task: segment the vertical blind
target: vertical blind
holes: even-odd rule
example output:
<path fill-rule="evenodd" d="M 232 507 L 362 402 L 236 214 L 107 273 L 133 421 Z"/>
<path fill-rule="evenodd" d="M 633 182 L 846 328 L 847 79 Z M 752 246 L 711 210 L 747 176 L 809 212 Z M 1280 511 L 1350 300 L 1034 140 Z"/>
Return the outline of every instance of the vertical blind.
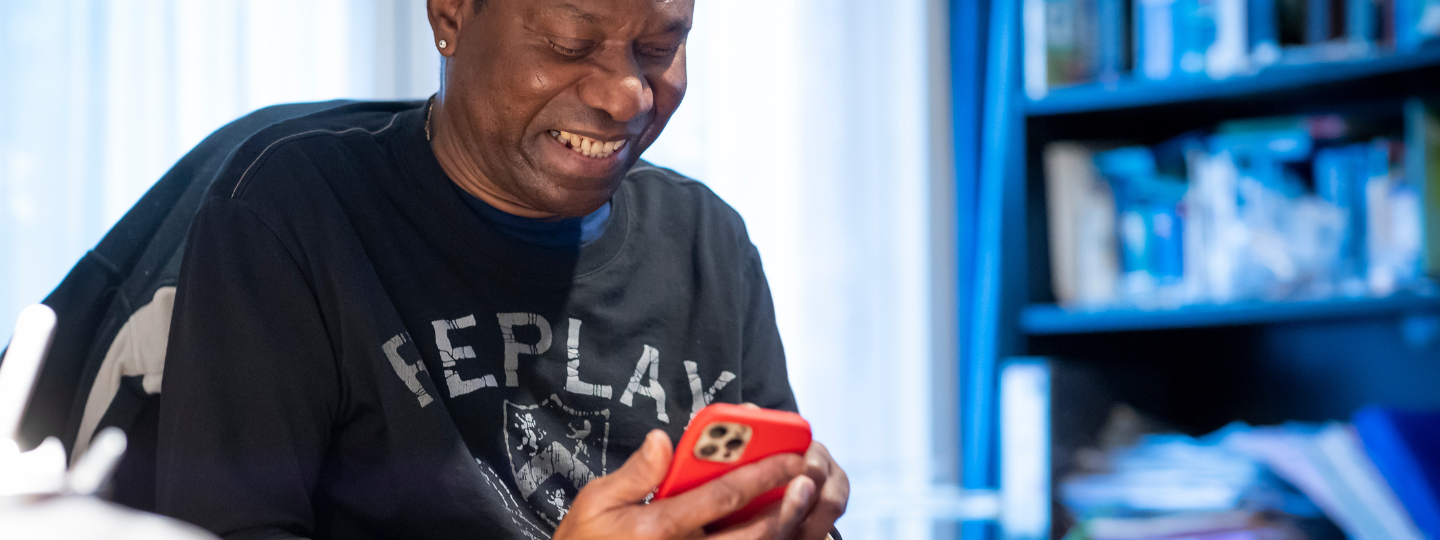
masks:
<path fill-rule="evenodd" d="M 931 196 L 935 182 L 949 181 L 935 164 L 932 62 L 934 0 L 699 0 L 689 52 L 690 84 L 686 102 L 646 158 L 706 182 L 744 216 L 771 283 L 794 386 L 803 411 L 852 478 L 850 511 L 840 524 L 847 538 L 928 538 L 956 504 L 957 492 L 937 471 L 947 468 L 937 430 L 935 362 L 953 362 L 936 350 L 936 301 L 933 234 L 939 221 Z M 19 0 L 0 2 L 0 336 L 7 336 L 20 307 L 38 301 L 171 164 L 209 132 L 246 112 L 269 104 L 338 98 L 373 99 L 423 98 L 437 89 L 438 63 L 421 0 L 132 0 Z"/>

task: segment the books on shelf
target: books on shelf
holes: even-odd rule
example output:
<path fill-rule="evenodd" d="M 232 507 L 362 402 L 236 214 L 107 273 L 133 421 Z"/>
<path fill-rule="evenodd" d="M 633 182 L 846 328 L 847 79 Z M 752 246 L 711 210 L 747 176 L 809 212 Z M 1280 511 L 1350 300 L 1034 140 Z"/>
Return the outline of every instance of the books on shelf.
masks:
<path fill-rule="evenodd" d="M 1115 189 L 1118 214 L 1117 223 L 1121 257 L 1121 294 L 1130 298 L 1156 298 L 1172 295 L 1183 277 L 1181 202 L 1186 190 L 1183 180 L 1159 171 L 1155 156 L 1148 147 L 1127 147 L 1100 153 L 1095 158 L 1102 176 Z"/>
<path fill-rule="evenodd" d="M 1431 275 L 1440 275 L 1440 123 L 1432 109 L 1419 99 L 1410 99 L 1405 106 L 1407 137 L 1406 144 L 1410 151 L 1406 153 L 1406 167 L 1414 181 L 1415 188 L 1419 189 L 1422 202 L 1422 211 L 1424 247 L 1422 255 L 1422 267 L 1424 272 Z"/>
<path fill-rule="evenodd" d="M 1154 417 L 1115 398 L 1094 372 L 1074 369 L 1068 362 L 1044 358 L 1016 357 L 1005 360 L 999 371 L 1001 499 L 1007 503 L 1001 521 L 1007 538 L 1047 537 L 1051 525 L 1067 531 L 1066 540 L 1218 539 L 1321 540 L 1344 537 L 1360 540 L 1419 540 L 1440 536 L 1440 410 L 1406 410 L 1369 405 L 1352 414 L 1351 423 L 1336 421 L 1259 426 L 1236 422 L 1199 437 L 1171 432 L 1164 417 Z"/>
<path fill-rule="evenodd" d="M 1440 538 L 1440 412 L 1419 412 L 1369 407 L 1356 412 L 1353 421 L 1366 453 L 1371 456 L 1377 469 L 1412 518 L 1416 526 L 1429 538 Z"/>
<path fill-rule="evenodd" d="M 1401 128 L 1376 127 L 1366 120 L 1324 115 L 1226 121 L 1208 133 L 1188 133 L 1154 147 L 1134 146 L 1099 151 L 1075 142 L 1052 143 L 1044 151 L 1051 255 L 1051 275 L 1058 304 L 1089 309 L 1112 306 L 1166 309 L 1195 304 L 1387 296 L 1403 290 L 1430 291 L 1429 275 L 1440 275 L 1440 124 L 1424 105 L 1411 105 L 1405 138 L 1396 135 Z"/>
<path fill-rule="evenodd" d="M 1394 8 L 1395 16 L 1396 49 L 1403 52 L 1411 52 L 1418 49 L 1427 41 L 1440 37 L 1440 0 L 1395 0 Z"/>
<path fill-rule="evenodd" d="M 1256 72 L 1275 63 L 1304 63 L 1361 59 L 1394 52 L 1411 53 L 1440 36 L 1440 0 L 1022 0 L 1025 89 L 1030 99 L 1041 99 L 1053 88 L 1089 83 L 1113 85 L 1128 75 L 1138 80 L 1163 81 L 1197 78 L 1222 79 Z"/>
<path fill-rule="evenodd" d="M 1332 423 L 1319 430 L 1311 441 L 1311 460 L 1319 471 L 1330 492 L 1335 494 L 1338 503 L 1336 519 L 1347 532 L 1358 540 L 1425 540 L 1365 450 L 1352 426 Z"/>
<path fill-rule="evenodd" d="M 1151 538 L 1214 538 L 1268 526 L 1261 512 L 1245 510 L 1224 510 L 1226 511 L 1183 513 L 1126 517 L 1098 517 L 1087 520 L 1084 524 L 1087 536 L 1094 540 L 1140 540 Z"/>
<path fill-rule="evenodd" d="M 1259 427 L 1236 423 L 1201 438 L 1172 434 L 1143 434 L 1135 444 L 1081 450 L 1087 457 L 1076 461 L 1079 468 L 1062 476 L 1057 497 L 1075 525 L 1066 538 L 1072 540 L 1136 540 L 1154 538 L 1314 538 L 1315 521 L 1331 523 L 1347 536 L 1359 540 L 1422 540 L 1435 537 L 1436 499 L 1440 430 L 1440 412 L 1410 413 L 1372 408 L 1356 413 L 1353 425 L 1338 422 Z M 1113 434 L 1103 433 L 1096 440 L 1114 439 Z"/>

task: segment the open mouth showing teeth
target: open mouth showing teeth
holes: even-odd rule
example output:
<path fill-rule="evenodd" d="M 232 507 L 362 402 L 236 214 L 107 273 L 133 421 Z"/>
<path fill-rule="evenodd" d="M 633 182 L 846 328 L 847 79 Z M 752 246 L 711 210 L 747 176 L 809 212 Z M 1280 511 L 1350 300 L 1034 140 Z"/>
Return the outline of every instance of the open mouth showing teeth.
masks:
<path fill-rule="evenodd" d="M 550 130 L 549 134 L 574 151 L 587 157 L 599 159 L 607 158 L 624 147 L 627 141 L 623 140 L 610 142 L 603 142 L 579 135 L 563 131 Z"/>

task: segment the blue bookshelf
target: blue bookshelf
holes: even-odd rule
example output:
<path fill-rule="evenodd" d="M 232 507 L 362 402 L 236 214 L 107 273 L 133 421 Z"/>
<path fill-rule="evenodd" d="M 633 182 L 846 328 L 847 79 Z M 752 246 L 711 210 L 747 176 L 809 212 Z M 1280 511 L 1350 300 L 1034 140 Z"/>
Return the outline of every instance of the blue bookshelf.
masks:
<path fill-rule="evenodd" d="M 1025 115 L 1032 118 L 1072 114 L 1111 111 L 1157 106 L 1280 97 L 1290 92 L 1320 88 L 1335 91 L 1346 87 L 1359 90 L 1392 91 L 1396 80 L 1440 79 L 1440 49 L 1431 48 L 1414 53 L 1355 60 L 1295 65 L 1273 65 L 1253 75 L 1236 76 L 1226 80 L 1192 79 L 1158 82 L 1126 80 L 1112 86 L 1092 84 L 1051 89 L 1046 96 L 1038 100 L 1025 100 Z"/>
<path fill-rule="evenodd" d="M 1331 321 L 1403 317 L 1408 315 L 1440 313 L 1440 297 L 1406 295 L 1384 298 L 1366 298 L 1279 302 L 1253 302 L 1232 304 L 1196 305 L 1170 310 L 1118 309 L 1089 311 L 1068 309 L 1048 304 L 1027 306 L 1021 313 L 1020 328 L 1031 336 L 1208 328 L 1268 324 Z"/>
<path fill-rule="evenodd" d="M 1414 325 L 1433 338 L 1440 325 L 1440 296 L 1404 294 L 1391 297 L 1189 306 L 1160 312 L 1136 309 L 1074 310 L 1055 306 L 1049 283 L 1043 168 L 1036 160 L 1045 144 L 1061 140 L 1161 140 L 1225 120 L 1281 114 L 1318 113 L 1377 104 L 1397 110 L 1408 97 L 1440 98 L 1440 46 L 1406 54 L 1303 65 L 1283 64 L 1220 81 L 1196 79 L 1160 82 L 1125 79 L 1111 85 L 1094 84 L 1051 89 L 1043 99 L 1031 100 L 1022 91 L 1022 0 L 997 0 L 962 10 L 974 4 L 951 0 L 953 12 L 985 16 L 983 78 L 962 61 L 967 48 L 956 47 L 954 85 L 983 84 L 977 151 L 962 144 L 960 131 L 973 128 L 958 111 L 974 107 L 956 93 L 958 190 L 957 213 L 961 217 L 960 334 L 962 485 L 969 491 L 1003 490 L 999 380 L 1002 366 L 1033 355 L 1073 363 L 1144 390 L 1138 396 L 1169 422 L 1200 434 L 1236 420 L 1258 423 L 1341 420 L 1367 402 L 1440 408 L 1440 343 L 1407 337 Z M 967 522 L 960 529 L 967 540 L 1044 538 L 1009 530 L 1003 517 L 996 523 Z M 978 34 L 952 21 L 962 37 Z M 1026 510 L 1052 515 L 1048 507 Z"/>

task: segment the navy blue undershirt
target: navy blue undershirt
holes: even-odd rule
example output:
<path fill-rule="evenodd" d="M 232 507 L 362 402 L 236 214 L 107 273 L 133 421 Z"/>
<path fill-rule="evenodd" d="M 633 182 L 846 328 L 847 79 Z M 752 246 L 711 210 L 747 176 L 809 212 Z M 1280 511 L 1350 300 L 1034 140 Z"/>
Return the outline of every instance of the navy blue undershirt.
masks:
<path fill-rule="evenodd" d="M 522 217 L 507 213 L 496 208 L 452 183 L 457 194 L 484 220 L 504 233 L 523 242 L 542 247 L 556 249 L 587 245 L 597 239 L 604 233 L 610 218 L 612 205 L 608 202 L 598 210 L 586 216 L 556 220 L 545 220 Z"/>

